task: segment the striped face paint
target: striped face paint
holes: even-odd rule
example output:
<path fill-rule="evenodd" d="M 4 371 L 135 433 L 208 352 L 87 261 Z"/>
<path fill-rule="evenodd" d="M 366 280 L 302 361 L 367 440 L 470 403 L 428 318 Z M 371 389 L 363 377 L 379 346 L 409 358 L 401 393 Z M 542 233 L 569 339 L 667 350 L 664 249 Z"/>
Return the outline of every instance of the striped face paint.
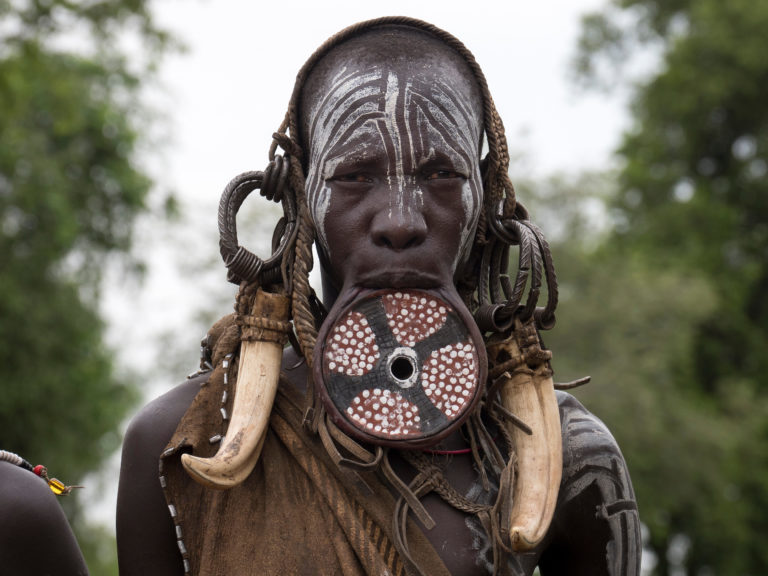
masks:
<path fill-rule="evenodd" d="M 327 256 L 332 259 L 335 247 L 329 244 L 327 216 L 334 200 L 331 180 L 346 175 L 377 178 L 376 194 L 386 193 L 388 197 L 388 217 L 400 219 L 406 225 L 419 219 L 425 210 L 424 202 L 432 197 L 425 194 L 430 177 L 454 174 L 461 177 L 460 198 L 441 198 L 442 202 L 460 202 L 455 234 L 459 237 L 458 248 L 452 258 L 452 272 L 469 249 L 482 204 L 482 189 L 479 165 L 479 148 L 482 120 L 471 99 L 444 76 L 425 66 L 414 66 L 402 66 L 406 71 L 378 68 L 365 70 L 342 68 L 326 84 L 326 90 L 311 102 L 309 109 L 309 166 L 306 187 L 310 211 L 316 226 L 320 243 Z"/>

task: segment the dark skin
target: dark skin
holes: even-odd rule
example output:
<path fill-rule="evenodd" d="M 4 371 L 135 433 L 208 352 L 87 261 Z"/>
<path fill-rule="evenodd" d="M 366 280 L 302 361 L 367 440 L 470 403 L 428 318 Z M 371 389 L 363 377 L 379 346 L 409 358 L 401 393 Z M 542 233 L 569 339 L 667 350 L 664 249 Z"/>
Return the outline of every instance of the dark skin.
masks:
<path fill-rule="evenodd" d="M 0 573 L 9 576 L 41 576 L 45 575 L 84 576 L 88 574 L 85 562 L 59 502 L 43 480 L 34 474 L 8 462 L 0 462 L 0 555 Z"/>
<path fill-rule="evenodd" d="M 394 288 L 412 287 L 453 290 L 454 277 L 461 265 L 479 209 L 479 156 L 482 103 L 473 77 L 465 62 L 439 42 L 411 31 L 397 32 L 396 43 L 388 33 L 370 33 L 346 43 L 321 60 L 307 82 L 301 103 L 303 135 L 308 158 L 307 197 L 318 229 L 326 306 L 331 309 L 337 294 L 359 287 Z M 512 574 L 531 574 L 538 563 L 545 575 L 635 574 L 634 557 L 617 568 L 606 566 L 606 548 L 622 549 L 622 534 L 635 538 L 639 531 L 636 513 L 614 531 L 614 500 L 632 501 L 627 475 L 613 472 L 589 482 L 584 490 L 574 482 L 590 477 L 584 470 L 624 470 L 622 457 L 606 428 L 568 395 L 560 396 L 564 427 L 564 477 L 560 503 L 547 539 L 535 552 L 509 560 Z M 118 499 L 117 534 L 121 574 L 125 576 L 184 574 L 172 523 L 158 480 L 158 458 L 200 386 L 202 378 L 190 380 L 147 405 L 132 421 L 125 438 Z M 444 503 L 437 495 L 427 495 L 423 500 L 437 527 L 424 532 L 453 575 L 487 574 L 469 516 Z M 443 468 L 446 479 L 463 494 L 477 486 L 479 479 L 470 455 L 432 456 Z M 303 391 L 307 368 L 290 348 L 284 354 L 283 371 L 293 386 Z M 347 126 L 337 122 L 340 115 L 349 118 L 365 105 L 384 112 Z M 469 445 L 458 431 L 442 441 L 438 449 L 461 450 Z M 405 480 L 415 473 L 395 452 L 392 463 Z M 624 492 L 618 497 L 607 489 L 622 483 Z M 436 96 L 432 89 L 438 81 L 448 87 Z M 578 440 L 571 440 L 572 426 L 580 426 Z M 421 109 L 409 108 L 404 102 L 420 102 Z M 378 96 L 371 96 L 370 86 L 379 86 Z M 601 507 L 606 510 L 603 520 L 595 517 Z M 334 105 L 341 111 L 335 117 L 329 111 Z M 449 120 L 455 123 L 446 131 L 440 131 Z M 583 443 L 600 447 L 591 453 Z M 341 89 L 337 100 L 326 98 Z"/>

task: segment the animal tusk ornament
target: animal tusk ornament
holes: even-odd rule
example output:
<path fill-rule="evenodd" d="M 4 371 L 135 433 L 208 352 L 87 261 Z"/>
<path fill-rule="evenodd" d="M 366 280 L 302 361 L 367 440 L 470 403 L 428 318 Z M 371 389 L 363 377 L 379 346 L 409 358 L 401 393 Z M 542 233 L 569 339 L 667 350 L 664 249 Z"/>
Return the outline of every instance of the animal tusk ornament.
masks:
<path fill-rule="evenodd" d="M 516 426 L 510 426 L 516 458 L 516 472 L 512 489 L 512 507 L 502 531 L 507 531 L 512 549 L 517 552 L 525 552 L 534 548 L 545 538 L 555 510 L 562 476 L 562 438 L 559 411 L 549 362 L 550 352 L 540 348 L 538 335 L 532 323 L 521 325 L 518 319 L 513 336 L 488 346 L 489 360 L 499 367 L 504 363 L 500 388 L 500 399 L 503 407 L 526 423 L 532 431 L 531 435 Z"/>
<path fill-rule="evenodd" d="M 251 309 L 250 315 L 240 318 L 243 326 L 238 375 L 230 423 L 227 431 L 216 454 L 208 459 L 188 454 L 182 455 L 181 460 L 184 467 L 193 479 L 205 486 L 216 489 L 227 489 L 239 485 L 249 476 L 258 461 L 265 438 L 269 420 L 278 385 L 284 345 L 290 328 L 289 317 L 289 301 L 284 295 L 268 293 L 260 289 L 256 293 Z"/>

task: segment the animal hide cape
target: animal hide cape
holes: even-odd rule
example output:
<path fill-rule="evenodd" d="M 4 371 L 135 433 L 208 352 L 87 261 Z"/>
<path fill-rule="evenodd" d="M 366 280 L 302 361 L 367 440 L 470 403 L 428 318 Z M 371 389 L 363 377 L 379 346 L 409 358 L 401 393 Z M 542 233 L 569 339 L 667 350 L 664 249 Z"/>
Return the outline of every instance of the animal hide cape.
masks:
<path fill-rule="evenodd" d="M 302 428 L 302 396 L 285 378 L 281 379 L 261 457 L 252 474 L 239 486 L 222 491 L 205 488 L 191 479 L 181 465 L 180 457 L 183 452 L 205 457 L 215 454 L 218 444 L 212 438 L 226 430 L 222 409 L 227 410 L 226 387 L 232 385 L 222 367 L 233 364 L 220 362 L 187 411 L 161 458 L 160 479 L 175 524 L 178 544 L 187 572 L 201 576 L 257 574 L 282 576 L 286 574 L 406 575 L 406 569 L 393 544 L 392 531 L 395 498 L 373 472 L 350 472 L 333 464 L 318 438 Z M 432 575 L 448 575 L 448 571 L 419 528 L 409 519 L 408 543 L 411 556 L 425 573 Z"/>

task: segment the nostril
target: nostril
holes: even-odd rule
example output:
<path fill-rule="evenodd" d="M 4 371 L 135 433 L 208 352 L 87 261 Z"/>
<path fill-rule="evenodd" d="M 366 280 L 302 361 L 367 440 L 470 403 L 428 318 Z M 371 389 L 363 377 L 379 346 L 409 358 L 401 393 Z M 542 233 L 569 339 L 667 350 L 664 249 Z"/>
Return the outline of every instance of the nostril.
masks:
<path fill-rule="evenodd" d="M 413 248 L 423 243 L 427 235 L 427 228 L 423 218 L 419 215 L 418 217 L 412 217 L 407 220 L 386 215 L 374 218 L 371 229 L 371 234 L 374 241 L 377 245 L 398 251 Z"/>
<path fill-rule="evenodd" d="M 414 237 L 412 238 L 406 242 L 405 246 L 403 247 L 404 249 L 413 247 L 421 243 L 422 239 L 416 238 L 418 237 Z"/>
<path fill-rule="evenodd" d="M 375 236 L 376 243 L 387 248 L 394 250 L 403 250 L 415 247 L 421 244 L 425 240 L 425 235 L 408 231 L 396 231 L 398 232 L 385 233 L 379 234 Z"/>

